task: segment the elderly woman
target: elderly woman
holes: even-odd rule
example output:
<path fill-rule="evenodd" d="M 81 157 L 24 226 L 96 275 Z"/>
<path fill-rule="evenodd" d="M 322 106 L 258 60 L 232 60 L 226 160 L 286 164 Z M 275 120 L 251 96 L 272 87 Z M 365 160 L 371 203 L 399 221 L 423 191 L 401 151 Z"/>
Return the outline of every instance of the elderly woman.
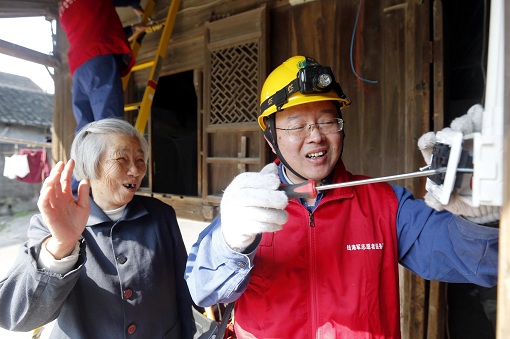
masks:
<path fill-rule="evenodd" d="M 87 124 L 77 135 L 72 145 L 71 159 L 66 165 L 59 161 L 43 184 L 38 204 L 41 214 L 33 217 L 28 233 L 29 239 L 22 247 L 14 265 L 5 279 L 0 282 L 0 326 L 15 331 L 28 331 L 57 319 L 50 338 L 193 338 L 192 302 L 183 276 L 187 254 L 173 208 L 154 198 L 135 195 L 146 172 L 148 145 L 144 138 L 127 122 L 117 119 L 104 119 Z M 81 181 L 76 200 L 71 191 L 71 179 L 74 168 L 74 176 Z"/>

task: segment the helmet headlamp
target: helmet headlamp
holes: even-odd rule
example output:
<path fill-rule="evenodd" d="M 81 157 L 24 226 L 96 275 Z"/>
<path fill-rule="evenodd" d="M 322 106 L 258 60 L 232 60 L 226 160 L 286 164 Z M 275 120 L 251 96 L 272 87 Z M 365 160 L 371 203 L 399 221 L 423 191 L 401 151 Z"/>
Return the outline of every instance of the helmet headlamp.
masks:
<path fill-rule="evenodd" d="M 333 75 L 329 67 L 317 66 L 308 66 L 298 71 L 299 85 L 299 91 L 303 94 L 322 93 L 330 91 L 330 86 L 333 82 Z"/>

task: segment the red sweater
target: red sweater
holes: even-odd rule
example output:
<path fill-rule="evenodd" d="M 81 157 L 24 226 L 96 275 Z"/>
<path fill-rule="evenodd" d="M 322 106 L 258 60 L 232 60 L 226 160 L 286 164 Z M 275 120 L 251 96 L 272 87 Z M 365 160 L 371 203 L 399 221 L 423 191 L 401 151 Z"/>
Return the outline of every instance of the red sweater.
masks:
<path fill-rule="evenodd" d="M 328 338 L 400 338 L 397 236 L 395 227 L 398 202 L 392 189 L 387 183 L 357 186 L 356 192 L 350 187 L 329 191 L 312 214 L 295 200 L 291 200 L 287 208 L 289 219 L 280 232 L 264 233 L 255 257 L 249 285 L 236 303 L 235 314 L 236 333 L 239 338 L 295 338 L 299 339 Z M 342 182 L 361 179 L 361 176 L 351 176 L 340 163 L 334 182 Z"/>
<path fill-rule="evenodd" d="M 63 0 L 59 8 L 59 17 L 62 28 L 66 34 L 69 42 L 68 58 L 71 75 L 81 65 L 85 62 L 97 56 L 111 54 L 127 54 L 129 59 L 128 66 L 120 71 L 123 76 L 128 73 L 133 65 L 135 60 L 118 14 L 112 1 L 110 0 Z"/>

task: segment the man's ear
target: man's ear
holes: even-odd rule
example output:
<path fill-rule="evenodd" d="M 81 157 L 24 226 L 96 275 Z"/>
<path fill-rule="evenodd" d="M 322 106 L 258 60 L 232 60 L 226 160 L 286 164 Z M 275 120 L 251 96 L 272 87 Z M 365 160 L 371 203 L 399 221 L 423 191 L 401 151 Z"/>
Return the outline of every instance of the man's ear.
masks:
<path fill-rule="evenodd" d="M 276 152 L 272 143 L 267 139 L 266 135 L 264 135 L 264 138 L 270 147 L 273 153 L 276 154 Z"/>

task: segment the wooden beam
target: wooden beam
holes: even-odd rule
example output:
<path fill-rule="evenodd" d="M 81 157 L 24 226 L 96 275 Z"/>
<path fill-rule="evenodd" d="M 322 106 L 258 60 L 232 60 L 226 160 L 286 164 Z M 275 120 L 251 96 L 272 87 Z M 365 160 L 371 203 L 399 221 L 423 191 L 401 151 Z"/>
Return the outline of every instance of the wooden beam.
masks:
<path fill-rule="evenodd" d="M 259 163 L 259 158 L 239 157 L 207 157 L 206 159 L 206 163 L 211 164 L 219 164 L 217 163 L 224 164 L 233 164 L 258 165 Z"/>
<path fill-rule="evenodd" d="M 0 137 L 0 141 L 3 142 L 13 143 L 18 144 L 23 144 L 31 146 L 43 147 L 50 148 L 52 147 L 52 143 L 39 142 L 26 140 L 21 139 L 17 139 L 4 137 Z"/>
<path fill-rule="evenodd" d="M 32 62 L 43 65 L 49 67 L 60 67 L 60 61 L 56 57 L 42 53 L 38 52 L 34 50 L 17 45 L 0 39 L 0 53 L 8 55 L 17 58 Z"/>
<path fill-rule="evenodd" d="M 0 4 L 0 18 L 12 18 L 23 17 L 42 16 L 49 17 L 55 19 L 57 16 L 58 0 L 30 0 L 26 1 L 16 0 L 2 0 Z"/>

